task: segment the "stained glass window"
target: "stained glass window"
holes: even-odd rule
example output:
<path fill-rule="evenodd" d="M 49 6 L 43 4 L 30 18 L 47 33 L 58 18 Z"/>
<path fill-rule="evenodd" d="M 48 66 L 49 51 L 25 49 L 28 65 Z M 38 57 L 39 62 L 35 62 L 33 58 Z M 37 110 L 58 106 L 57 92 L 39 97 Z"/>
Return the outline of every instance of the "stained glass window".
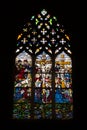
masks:
<path fill-rule="evenodd" d="M 72 62 L 71 55 L 72 57 L 71 44 L 70 37 L 68 33 L 64 30 L 64 26 L 59 23 L 58 22 L 57 17 L 53 16 L 51 16 L 44 8 L 40 13 L 31 17 L 30 21 L 26 22 L 24 26 L 17 38 L 17 47 L 15 53 L 15 79 L 14 83 L 13 110 L 13 118 L 16 119 L 68 119 L 72 119 L 73 117 L 73 98 L 72 77 Z"/>

